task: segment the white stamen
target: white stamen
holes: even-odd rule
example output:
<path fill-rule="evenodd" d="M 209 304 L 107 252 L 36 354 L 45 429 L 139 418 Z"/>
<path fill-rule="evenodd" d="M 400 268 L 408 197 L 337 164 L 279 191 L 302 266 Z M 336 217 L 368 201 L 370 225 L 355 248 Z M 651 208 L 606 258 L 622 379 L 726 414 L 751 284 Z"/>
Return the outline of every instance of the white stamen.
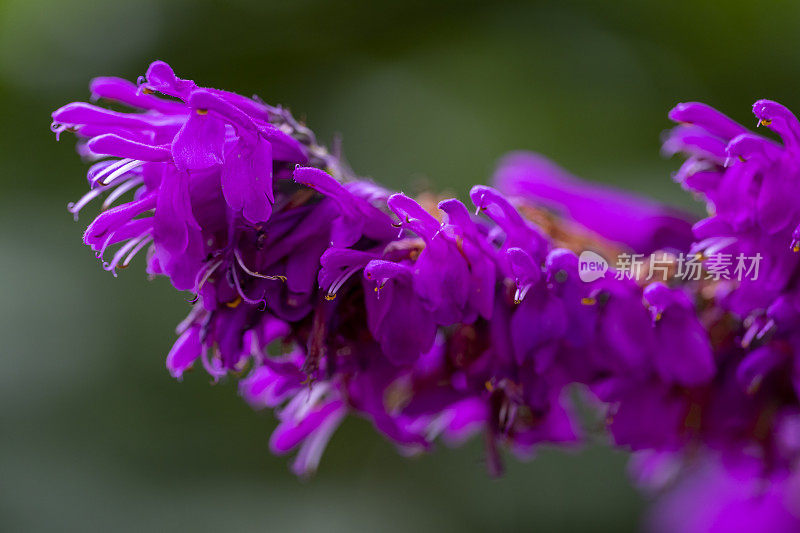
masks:
<path fill-rule="evenodd" d="M 128 255 L 121 264 L 121 267 L 124 268 L 128 266 L 136 254 L 153 240 L 149 235 L 147 238 L 141 240 L 137 245 Z"/>
<path fill-rule="evenodd" d="M 451 422 L 453 418 L 452 412 L 446 412 L 435 417 L 430 421 L 426 429 L 426 438 L 431 441 L 435 440 L 447 427 Z"/>
<path fill-rule="evenodd" d="M 257 304 L 266 303 L 264 299 L 263 294 L 261 299 L 257 300 L 249 297 L 244 291 L 241 285 L 238 274 L 235 268 L 231 268 L 232 275 L 234 283 L 234 286 L 237 292 L 241 299 L 250 304 Z"/>
<path fill-rule="evenodd" d="M 95 198 L 106 190 L 103 188 L 95 188 L 97 189 L 92 189 L 81 197 L 77 202 L 71 203 L 68 206 L 68 210 L 74 215 L 74 219 L 78 221 L 78 215 L 79 211 Z"/>
<path fill-rule="evenodd" d="M 131 178 L 126 182 L 119 185 L 107 196 L 102 205 L 102 209 L 107 209 L 120 197 L 128 191 L 143 183 L 143 178 Z"/>
<path fill-rule="evenodd" d="M 305 399 L 301 393 L 296 396 L 296 401 L 291 402 L 299 405 L 292 405 L 293 412 L 290 411 L 292 417 L 296 420 L 303 420 L 313 408 L 317 406 L 322 396 L 328 392 L 329 386 L 325 383 L 316 383 L 309 391 L 308 395 Z"/>
<path fill-rule="evenodd" d="M 145 233 L 145 234 L 130 240 L 117 250 L 109 264 L 104 266 L 104 268 L 111 271 L 116 277 L 116 272 L 115 270 L 120 261 L 143 240 L 149 237 L 149 233 Z"/>
<path fill-rule="evenodd" d="M 274 280 L 278 280 L 285 281 L 287 277 L 279 275 L 266 275 L 252 270 L 247 267 L 244 263 L 240 253 L 238 249 L 234 249 L 234 255 L 239 265 L 245 273 L 251 276 L 263 279 Z"/>
<path fill-rule="evenodd" d="M 357 265 L 348 269 L 338 278 L 334 282 L 328 290 L 327 294 L 330 298 L 334 298 L 336 294 L 341 287 L 350 277 L 361 269 L 361 265 Z"/>
<path fill-rule="evenodd" d="M 518 287 L 515 293 L 514 299 L 515 303 L 521 303 L 524 299 L 527 293 L 530 289 L 532 285 L 529 284 L 523 288 Z"/>
<path fill-rule="evenodd" d="M 218 261 L 212 264 L 206 271 L 203 276 L 200 280 L 197 286 L 196 292 L 200 293 L 199 292 L 214 272 L 223 262 L 222 260 L 218 260 Z"/>
<path fill-rule="evenodd" d="M 117 178 L 136 168 L 142 166 L 145 162 L 138 160 L 130 160 L 128 163 L 115 170 L 109 175 L 103 179 L 101 183 L 104 185 L 107 185 L 114 181 Z"/>
<path fill-rule="evenodd" d="M 94 186 L 106 176 L 121 167 L 127 164 L 133 160 L 129 158 L 125 158 L 116 161 L 106 166 L 95 175 L 91 180 L 91 185 Z"/>
<path fill-rule="evenodd" d="M 293 464 L 293 470 L 296 474 L 301 475 L 315 471 L 319 463 L 326 446 L 333 433 L 338 427 L 344 417 L 346 412 L 344 409 L 340 409 L 327 417 L 304 441 L 297 455 Z"/>

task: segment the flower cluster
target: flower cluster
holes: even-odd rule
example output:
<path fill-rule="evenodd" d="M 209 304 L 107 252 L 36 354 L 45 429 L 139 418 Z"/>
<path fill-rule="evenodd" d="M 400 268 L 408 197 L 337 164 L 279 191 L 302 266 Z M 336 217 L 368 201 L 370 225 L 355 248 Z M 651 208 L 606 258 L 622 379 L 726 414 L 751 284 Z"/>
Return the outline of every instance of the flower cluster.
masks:
<path fill-rule="evenodd" d="M 711 443 L 722 452 L 727 471 L 710 475 L 694 475 L 689 483 L 698 488 L 685 491 L 718 490 L 722 496 L 707 509 L 695 509 L 697 517 L 723 524 L 752 523 L 754 515 L 762 517 L 761 530 L 795 530 L 800 527 L 797 503 L 797 469 L 800 458 L 800 364 L 797 327 L 800 323 L 800 261 L 800 213 L 793 199 L 800 191 L 800 122 L 785 106 L 769 100 L 759 100 L 752 106 L 758 124 L 776 133 L 778 138 L 758 135 L 707 105 L 696 103 L 679 104 L 670 113 L 670 118 L 680 124 L 665 137 L 665 152 L 687 154 L 687 159 L 675 176 L 676 181 L 706 203 L 709 215 L 693 227 L 695 242 L 691 251 L 703 260 L 715 254 L 763 256 L 759 277 L 722 280 L 707 289 L 708 305 L 730 325 L 728 347 L 715 355 L 722 369 L 708 397 L 717 399 L 718 407 L 707 413 L 708 423 L 719 427 Z M 771 519 L 781 526 L 767 526 Z M 682 501 L 680 493 L 671 500 Z"/>
<path fill-rule="evenodd" d="M 92 199 L 104 197 L 101 214 L 87 227 L 84 240 L 112 272 L 125 267 L 141 250 L 147 250 L 147 272 L 168 277 L 177 290 L 193 292 L 191 313 L 178 327 L 178 338 L 167 357 L 167 370 L 178 379 L 199 364 L 215 379 L 241 375 L 240 394 L 255 408 L 273 408 L 280 422 L 269 443 L 274 454 L 297 452 L 291 469 L 300 476 L 314 471 L 329 439 L 346 415 L 364 416 L 405 454 L 428 450 L 438 440 L 454 445 L 479 432 L 485 436 L 487 465 L 493 474 L 502 471 L 501 448 L 527 458 L 540 443 L 577 443 L 584 432 L 574 413 L 575 386 L 600 413 L 614 443 L 636 451 L 638 478 L 653 480 L 668 465 L 700 446 L 728 457 L 755 456 L 766 476 L 787 476 L 800 444 L 791 438 L 798 423 L 793 327 L 800 319 L 794 249 L 800 249 L 799 214 L 791 203 L 793 172 L 800 171 L 800 122 L 772 102 L 757 102 L 757 116 L 784 137 L 782 145 L 749 133 L 736 123 L 701 104 L 680 105 L 671 116 L 683 124 L 671 133 L 665 148 L 691 154 L 677 180 L 706 199 L 715 214 L 692 227 L 688 215 L 625 193 L 583 183 L 538 155 L 515 152 L 501 161 L 492 187 L 477 185 L 468 193 L 474 210 L 457 199 L 430 202 L 391 192 L 355 175 L 285 109 L 178 78 L 164 62 L 154 62 L 137 85 L 114 77 L 93 80 L 92 97 L 133 108 L 126 113 L 87 103 L 72 103 L 54 112 L 54 132 L 72 131 L 79 137 L 79 154 L 94 162 L 88 173 L 90 192 L 69 208 L 76 216 Z M 758 279 L 670 279 L 668 283 L 609 271 L 590 281 L 580 280 L 577 251 L 670 256 L 722 253 L 765 257 Z"/>
<path fill-rule="evenodd" d="M 785 443 L 786 425 L 796 425 L 800 411 L 800 373 L 797 328 L 800 323 L 800 289 L 798 285 L 800 240 L 800 212 L 792 200 L 800 191 L 800 123 L 790 111 L 776 102 L 761 99 L 752 107 L 759 124 L 777 133 L 780 141 L 757 135 L 714 109 L 699 103 L 678 104 L 670 113 L 670 118 L 680 124 L 667 135 L 664 147 L 668 153 L 683 152 L 689 156 L 674 179 L 707 203 L 709 216 L 694 225 L 695 243 L 692 251 L 704 257 L 723 252 L 736 255 L 753 253 L 763 257 L 759 277 L 739 280 L 721 280 L 708 295 L 719 312 L 728 312 L 737 323 L 733 345 L 720 359 L 731 370 L 719 380 L 721 385 L 746 397 L 729 408 L 738 407 L 735 416 L 753 428 L 751 434 L 764 444 L 763 457 L 769 467 L 791 467 L 800 456 L 797 445 Z"/>
<path fill-rule="evenodd" d="M 800 190 L 800 123 L 789 110 L 776 102 L 760 100 L 752 108 L 760 124 L 777 133 L 783 144 L 756 134 L 704 104 L 694 103 L 679 104 L 670 113 L 670 118 L 681 124 L 670 132 L 663 146 L 668 153 L 683 152 L 689 156 L 674 178 L 684 187 L 707 202 L 709 216 L 694 227 L 696 242 L 693 250 L 707 255 L 721 252 L 763 255 L 762 277 L 733 285 L 723 283 L 717 292 L 720 303 L 741 317 L 753 317 L 762 330 L 752 333 L 761 336 L 776 327 L 786 330 L 799 323 L 800 312 L 796 308 L 797 281 L 794 276 L 800 257 L 795 252 L 800 251 L 800 210 L 792 199 Z"/>

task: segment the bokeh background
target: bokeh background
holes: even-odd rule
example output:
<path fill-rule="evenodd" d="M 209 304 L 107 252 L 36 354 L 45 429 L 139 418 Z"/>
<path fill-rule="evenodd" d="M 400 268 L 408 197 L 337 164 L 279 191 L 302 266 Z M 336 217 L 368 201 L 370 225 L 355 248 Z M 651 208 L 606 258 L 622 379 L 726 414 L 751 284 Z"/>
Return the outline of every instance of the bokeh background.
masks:
<path fill-rule="evenodd" d="M 505 478 L 489 480 L 483 467 L 480 442 L 414 459 L 402 458 L 363 421 L 349 419 L 334 437 L 315 479 L 301 483 L 288 472 L 286 459 L 270 456 L 266 441 L 274 423 L 270 414 L 250 411 L 230 383 L 211 386 L 201 371 L 176 384 L 164 369 L 164 357 L 173 340 L 173 328 L 189 307 L 164 281 L 146 282 L 140 264 L 114 279 L 79 242 L 86 219 L 75 225 L 65 206 L 85 191 L 84 171 L 68 134 L 58 145 L 49 130 L 49 112 L 66 102 L 86 98 L 88 79 L 99 74 L 137 78 L 154 58 L 168 60 L 182 76 L 289 106 L 326 140 L 341 134 L 349 161 L 358 172 L 408 192 L 426 186 L 458 192 L 488 179 L 497 157 L 514 148 L 541 151 L 587 179 L 617 184 L 686 207 L 691 203 L 669 179 L 678 162 L 659 157 L 659 135 L 668 125 L 665 112 L 679 100 L 704 100 L 753 125 L 750 103 L 767 96 L 800 110 L 800 3 L 774 0 L 766 6 L 747 1 L 596 2 L 591 0 L 540 2 L 411 1 L 398 4 L 367 1 L 139 0 L 127 4 L 89 0 L 0 0 L 0 502 L 0 531 L 292 531 L 469 531 L 478 530 L 635 531 L 647 502 L 626 481 L 625 456 L 597 443 L 573 453 L 545 450 L 530 464 L 509 459 Z"/>

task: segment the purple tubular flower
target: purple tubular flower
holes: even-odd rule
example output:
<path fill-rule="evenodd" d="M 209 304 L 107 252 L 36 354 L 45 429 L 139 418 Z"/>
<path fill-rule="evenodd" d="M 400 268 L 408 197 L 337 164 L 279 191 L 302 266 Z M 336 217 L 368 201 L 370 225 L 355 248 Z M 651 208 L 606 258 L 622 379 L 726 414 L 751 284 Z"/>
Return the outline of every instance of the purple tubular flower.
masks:
<path fill-rule="evenodd" d="M 270 449 L 277 454 L 283 454 L 299 446 L 299 451 L 292 465 L 292 471 L 298 475 L 307 475 L 316 469 L 322 454 L 331 436 L 346 414 L 345 406 L 341 400 L 334 397 L 321 400 L 306 398 L 302 395 L 298 394 L 285 406 L 280 415 L 281 422 L 272 435 L 270 441 Z M 313 390 L 318 395 L 324 386 L 319 385 Z"/>
<path fill-rule="evenodd" d="M 398 225 L 403 229 L 412 231 L 424 241 L 424 247 L 415 259 L 412 270 L 414 290 L 432 313 L 436 323 L 445 326 L 459 322 L 471 323 L 476 319 L 479 312 L 483 312 L 485 318 L 489 318 L 493 287 L 484 282 L 493 278 L 493 266 L 490 259 L 466 241 L 471 253 L 466 252 L 463 234 L 476 231 L 473 220 L 467 219 L 459 221 L 467 227 L 462 228 L 454 219 L 447 225 L 441 223 L 413 200 L 401 194 L 396 194 L 389 197 L 387 204 L 400 221 Z M 467 207 L 452 205 L 457 200 L 447 200 L 449 208 L 463 212 Z M 482 287 L 489 294 L 485 297 L 479 293 Z"/>
<path fill-rule="evenodd" d="M 536 373 L 543 374 L 552 363 L 557 347 L 557 342 L 567 334 L 567 316 L 563 301 L 544 286 L 544 275 L 528 254 L 520 248 L 510 248 L 508 254 L 512 269 L 515 273 L 517 289 L 515 299 L 519 304 L 512 317 L 510 326 L 512 343 L 517 364 L 523 365 L 528 359 L 532 360 Z"/>
<path fill-rule="evenodd" d="M 339 210 L 339 216 L 335 219 L 331 237 L 332 245 L 339 247 L 346 247 L 355 244 L 362 236 L 378 242 L 385 242 L 391 240 L 396 232 L 391 229 L 391 220 L 388 215 L 371 204 L 368 198 L 360 195 L 365 192 L 372 194 L 376 192 L 364 188 L 363 182 L 356 182 L 349 184 L 342 184 L 327 173 L 319 169 L 311 167 L 297 167 L 293 174 L 293 178 L 296 182 L 309 187 L 326 196 L 335 202 Z"/>
<path fill-rule="evenodd" d="M 655 283 L 645 288 L 643 296 L 650 308 L 654 321 L 654 364 L 661 380 L 665 382 L 689 387 L 705 384 L 715 375 L 715 369 L 711 346 L 705 330 L 697 320 L 693 306 L 686 294 L 678 290 L 671 289 L 660 283 Z"/>
<path fill-rule="evenodd" d="M 690 215 L 628 193 L 580 181 L 552 162 L 537 154 L 528 152 L 515 152 L 504 157 L 500 162 L 493 179 L 499 190 L 508 195 L 518 197 L 527 202 L 553 209 L 609 241 L 622 244 L 636 252 L 649 253 L 662 249 L 687 250 L 692 240 Z"/>
<path fill-rule="evenodd" d="M 716 374 L 716 368 L 707 336 L 685 294 L 679 289 L 671 289 L 660 283 L 651 284 L 644 291 L 632 284 L 609 286 L 603 311 L 599 319 L 601 347 L 605 356 L 597 359 L 596 378 L 590 382 L 591 389 L 601 400 L 610 404 L 608 424 L 615 443 L 636 450 L 648 449 L 674 451 L 699 438 L 696 416 L 703 388 L 709 385 Z M 635 306 L 643 297 L 648 309 Z"/>
<path fill-rule="evenodd" d="M 494 224 L 488 235 L 489 241 L 493 243 L 500 243 L 500 257 L 498 261 L 498 265 L 503 275 L 511 277 L 512 273 L 510 269 L 506 252 L 512 248 L 520 248 L 524 250 L 537 262 L 542 262 L 547 254 L 550 244 L 541 231 L 532 224 L 525 220 L 513 205 L 497 190 L 487 186 L 477 185 L 470 190 L 470 196 L 479 213 L 484 213 Z"/>
<path fill-rule="evenodd" d="M 315 471 L 327 443 L 348 411 L 337 389 L 329 384 L 320 384 L 310 389 L 306 384 L 306 375 L 302 369 L 305 354 L 299 349 L 278 359 L 265 358 L 262 365 L 255 368 L 240 384 L 240 395 L 255 408 L 280 408 L 280 422 L 270 439 L 270 449 L 276 454 L 285 454 L 298 447 L 298 453 L 292 464 L 292 472 L 303 477 Z"/>
<path fill-rule="evenodd" d="M 430 312 L 426 309 L 413 287 L 412 271 L 408 266 L 398 263 L 381 260 L 372 260 L 364 269 L 365 277 L 377 283 L 373 291 L 365 290 L 365 303 L 369 328 L 390 361 L 399 364 L 411 364 L 423 353 L 430 349 L 435 339 L 436 325 Z"/>
<path fill-rule="evenodd" d="M 687 477 L 666 493 L 647 515 L 647 529 L 653 533 L 683 531 L 688 533 L 727 532 L 751 532 L 755 533 L 790 532 L 800 530 L 800 509 L 796 497 L 800 481 L 796 476 L 782 476 L 766 478 L 758 471 L 758 465 L 751 464 L 721 465 L 719 459 L 704 458 Z"/>
<path fill-rule="evenodd" d="M 184 372 L 201 356 L 202 350 L 202 345 L 200 339 L 200 328 L 192 326 L 186 329 L 175 343 L 172 348 L 167 357 L 166 364 L 171 375 L 177 379 L 181 379 Z"/>

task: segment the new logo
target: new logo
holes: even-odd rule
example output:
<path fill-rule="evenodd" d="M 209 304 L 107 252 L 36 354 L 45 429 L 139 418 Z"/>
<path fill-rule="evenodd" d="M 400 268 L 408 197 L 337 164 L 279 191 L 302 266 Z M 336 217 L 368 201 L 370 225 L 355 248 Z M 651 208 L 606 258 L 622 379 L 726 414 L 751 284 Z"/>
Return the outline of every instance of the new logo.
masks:
<path fill-rule="evenodd" d="M 579 277 L 584 282 L 590 282 L 602 277 L 608 269 L 608 262 L 601 256 L 591 251 L 583 251 L 579 257 Z"/>

